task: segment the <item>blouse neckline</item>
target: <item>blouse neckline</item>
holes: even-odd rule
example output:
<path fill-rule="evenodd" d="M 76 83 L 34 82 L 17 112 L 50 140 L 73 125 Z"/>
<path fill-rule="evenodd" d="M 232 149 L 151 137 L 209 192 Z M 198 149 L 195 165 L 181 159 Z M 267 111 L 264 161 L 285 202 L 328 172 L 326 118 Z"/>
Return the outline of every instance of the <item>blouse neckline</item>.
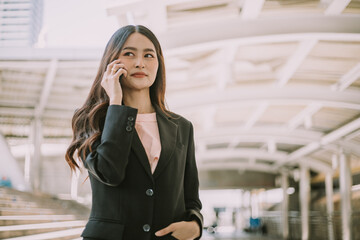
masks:
<path fill-rule="evenodd" d="M 153 122 L 155 121 L 156 123 L 156 112 L 152 112 L 154 113 L 140 113 L 142 114 L 138 113 L 137 115 L 136 122 Z"/>

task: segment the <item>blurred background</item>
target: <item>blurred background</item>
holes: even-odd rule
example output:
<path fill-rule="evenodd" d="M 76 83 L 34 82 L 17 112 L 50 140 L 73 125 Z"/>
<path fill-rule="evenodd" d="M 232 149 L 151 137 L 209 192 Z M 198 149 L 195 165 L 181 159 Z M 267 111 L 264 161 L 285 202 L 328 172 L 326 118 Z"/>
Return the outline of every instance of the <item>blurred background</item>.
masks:
<path fill-rule="evenodd" d="M 360 239 L 360 161 L 360 0 L 135 0 L 131 1 L 109 0 L 0 0 L 0 239 L 79 239 L 91 207 L 91 191 L 86 170 L 72 174 L 63 156 L 72 138 L 71 120 L 74 110 L 83 104 L 93 81 L 105 46 L 110 37 L 119 27 L 129 24 L 142 24 L 153 30 L 158 37 L 163 48 L 167 73 L 167 102 L 169 109 L 189 119 L 195 126 L 196 153 L 204 215 L 204 239 Z"/>

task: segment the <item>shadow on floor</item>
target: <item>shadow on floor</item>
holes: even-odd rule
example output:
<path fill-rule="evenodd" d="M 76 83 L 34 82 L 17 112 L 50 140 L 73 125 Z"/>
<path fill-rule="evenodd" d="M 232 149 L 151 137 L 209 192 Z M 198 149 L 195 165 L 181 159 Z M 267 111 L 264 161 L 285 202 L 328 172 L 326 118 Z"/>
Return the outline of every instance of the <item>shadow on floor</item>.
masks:
<path fill-rule="evenodd" d="M 238 233 L 225 234 L 210 234 L 204 231 L 201 240 L 282 240 L 278 237 L 271 237 L 263 235 L 257 234 L 250 234 L 242 232 Z"/>

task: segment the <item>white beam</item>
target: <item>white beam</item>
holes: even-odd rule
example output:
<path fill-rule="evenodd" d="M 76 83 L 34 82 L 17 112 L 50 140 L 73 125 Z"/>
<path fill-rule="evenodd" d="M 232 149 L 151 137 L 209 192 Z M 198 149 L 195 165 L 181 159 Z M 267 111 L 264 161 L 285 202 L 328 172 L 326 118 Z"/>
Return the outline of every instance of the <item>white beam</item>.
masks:
<path fill-rule="evenodd" d="M 281 87 L 287 84 L 287 83 L 291 78 L 299 67 L 303 62 L 313 48 L 317 43 L 318 42 L 315 38 L 310 40 L 305 40 L 300 42 L 298 47 L 294 53 L 292 55 L 287 61 L 284 66 L 280 69 L 278 73 L 277 72 L 278 78 L 276 84 L 277 86 Z"/>
<path fill-rule="evenodd" d="M 281 162 L 285 160 L 288 154 L 285 152 L 281 151 L 277 151 L 273 153 L 270 153 L 266 150 L 262 150 L 250 148 L 249 148 L 234 149 L 230 150 L 226 148 L 224 149 L 208 150 L 205 152 L 197 154 L 197 159 L 201 162 L 210 162 L 222 160 L 223 161 L 227 159 L 232 159 L 236 158 L 241 159 L 246 159 L 248 158 L 256 160 L 256 159 L 267 160 L 270 162 Z"/>
<path fill-rule="evenodd" d="M 331 143 L 345 136 L 355 130 L 359 128 L 360 128 L 360 118 L 358 118 L 347 124 L 329 133 L 322 137 L 320 141 L 316 141 L 312 142 L 301 148 L 295 151 L 290 154 L 289 155 L 287 160 L 281 164 L 282 165 L 302 158 L 312 153 L 317 150 L 322 146 L 320 145 L 326 145 Z M 278 168 L 280 165 L 277 165 Z"/>
<path fill-rule="evenodd" d="M 171 108 L 179 110 L 183 109 L 186 111 L 196 110 L 204 106 L 215 105 L 219 106 L 223 105 L 230 106 L 239 106 L 239 104 L 247 105 L 248 104 L 257 104 L 265 101 L 272 105 L 289 105 L 296 104 L 303 105 L 315 103 L 323 105 L 324 107 L 345 108 L 360 110 L 360 99 L 359 97 L 360 91 L 355 89 L 347 89 L 347 91 L 337 92 L 331 91 L 328 87 L 318 86 L 312 86 L 310 89 L 308 86 L 291 84 L 282 88 L 277 88 L 267 84 L 262 85 L 233 87 L 220 92 L 212 89 L 208 90 L 191 90 L 179 93 L 174 92 L 172 95 L 168 96 L 167 102 Z"/>
<path fill-rule="evenodd" d="M 339 145 L 346 151 L 350 152 L 355 155 L 359 157 L 360 157 L 360 151 L 359 144 L 357 142 L 353 141 L 341 141 L 341 143 Z"/>
<path fill-rule="evenodd" d="M 320 141 L 323 134 L 322 132 L 311 131 L 309 130 L 296 129 L 292 131 L 286 131 L 280 127 L 254 127 L 249 130 L 245 130 L 240 127 L 226 127 L 220 126 L 210 132 L 206 132 L 199 130 L 196 131 L 196 139 L 201 141 L 205 141 L 209 144 L 210 143 L 219 143 L 230 142 L 235 139 L 238 142 L 244 142 L 265 143 L 270 140 L 273 140 L 278 143 L 285 143 L 297 145 L 305 145 L 311 142 Z"/>
<path fill-rule="evenodd" d="M 58 59 L 59 61 L 64 60 L 69 60 L 73 61 L 78 60 L 95 60 L 99 61 L 100 60 L 104 50 L 103 48 L 78 48 L 74 49 L 68 48 L 60 49 L 62 48 L 41 48 L 11 47 L 6 48 L 1 48 L 0 55 L 0 60 L 32 60 L 30 61 L 45 60 Z"/>
<path fill-rule="evenodd" d="M 75 111 L 75 109 L 79 107 L 79 105 L 77 105 L 73 102 L 69 101 L 71 102 L 62 103 L 58 102 L 51 102 L 47 103 L 47 109 L 55 110 L 59 110 L 70 111 L 70 110 Z M 79 103 L 81 104 L 80 101 Z M 84 102 L 84 99 L 83 100 Z"/>
<path fill-rule="evenodd" d="M 321 139 L 320 143 L 323 145 L 325 145 L 335 141 L 343 137 L 357 129 L 360 128 L 360 118 L 358 118 L 354 120 L 331 132 L 326 135 Z"/>
<path fill-rule="evenodd" d="M 39 94 L 35 93 L 37 92 L 28 92 L 24 90 L 26 89 L 21 89 L 21 91 L 12 90 L 4 91 L 1 93 L 0 97 L 1 101 L 4 100 L 15 101 L 20 100 L 37 101 L 38 97 Z"/>
<path fill-rule="evenodd" d="M 221 74 L 220 74 L 215 73 L 218 79 L 217 85 L 219 90 L 222 91 L 226 88 L 227 85 L 233 81 L 233 69 L 235 58 L 237 53 L 238 47 L 234 45 L 230 45 L 228 46 L 224 46 L 219 53 L 220 57 L 222 61 L 218 63 L 219 68 L 219 72 L 221 72 Z"/>
<path fill-rule="evenodd" d="M 354 66 L 354 67 L 341 77 L 341 78 L 338 82 L 331 86 L 332 89 L 338 91 L 342 91 L 348 87 L 353 83 L 359 78 L 360 78 L 360 61 L 359 63 Z"/>
<path fill-rule="evenodd" d="M 228 142 L 229 142 L 228 148 L 231 149 L 235 148 L 240 142 L 239 138 L 237 137 L 233 137 L 231 140 L 229 137 L 229 141 L 225 141 Z"/>
<path fill-rule="evenodd" d="M 23 108 L 35 108 L 35 105 L 38 103 L 34 100 L 29 100 L 15 99 L 17 100 L 0 99 L 0 106 L 12 107 Z"/>
<path fill-rule="evenodd" d="M 346 141 L 350 140 L 360 135 L 360 129 L 358 130 L 357 130 L 351 133 L 344 138 L 345 142 Z"/>
<path fill-rule="evenodd" d="M 45 69 L 49 66 L 48 62 L 42 62 L 30 61 L 32 62 L 26 61 L 12 61 L 8 60 L 10 61 L 1 61 L 0 64 L 0 69 L 3 69 L 10 70 L 8 69 L 24 70 L 44 69 Z"/>
<path fill-rule="evenodd" d="M 47 72 L 44 84 L 39 103 L 38 104 L 36 107 L 35 112 L 36 117 L 41 118 L 42 115 L 49 97 L 52 86 L 55 79 L 57 68 L 58 59 L 52 59 L 50 63 L 49 68 Z"/>
<path fill-rule="evenodd" d="M 33 117 L 34 115 L 34 109 L 28 108 L 16 108 L 1 106 L 0 111 L 0 116 L 5 117 L 3 116 L 21 117 Z"/>
<path fill-rule="evenodd" d="M 331 165 L 315 158 L 308 157 L 304 157 L 300 159 L 298 159 L 290 164 L 292 166 L 304 166 L 312 170 L 312 171 L 324 173 L 333 173 L 333 169 Z"/>
<path fill-rule="evenodd" d="M 196 150 L 197 154 L 201 154 L 207 151 L 206 148 L 206 143 L 202 141 L 195 141 L 196 146 Z"/>
<path fill-rule="evenodd" d="M 256 19 L 260 14 L 264 4 L 265 0 L 245 0 L 241 10 L 241 18 L 245 20 Z"/>
<path fill-rule="evenodd" d="M 288 158 L 286 162 L 294 161 L 295 160 L 300 159 L 300 158 L 309 154 L 315 151 L 320 148 L 320 143 L 318 142 L 311 142 L 305 146 L 295 151 L 290 154 L 289 154 Z"/>
<path fill-rule="evenodd" d="M 208 131 L 212 129 L 214 125 L 214 122 L 216 111 L 217 110 L 216 107 L 210 106 L 211 107 L 204 108 L 202 112 L 203 118 L 203 128 L 205 132 Z"/>
<path fill-rule="evenodd" d="M 267 35 L 297 34 L 302 33 L 311 33 L 313 39 L 313 34 L 324 33 L 339 33 L 344 34 L 360 32 L 360 26 L 353 22 L 360 22 L 360 16 L 356 15 L 346 16 L 329 16 L 325 17 L 318 14 L 308 15 L 295 15 L 291 16 L 286 16 L 274 18 L 261 18 L 251 21 L 244 21 L 240 18 L 236 19 L 232 18 L 225 18 L 218 21 L 206 22 L 207 23 L 188 25 L 174 28 L 170 28 L 164 33 L 157 36 L 163 44 L 163 48 L 167 49 L 183 47 L 191 45 L 208 43 L 212 44 L 215 42 L 228 40 L 233 42 L 240 38 L 263 37 Z M 295 41 L 300 41 L 300 39 L 295 39 Z M 237 26 L 235 27 L 228 27 L 230 26 Z M 187 36 L 185 37 L 178 37 L 180 36 Z"/>
<path fill-rule="evenodd" d="M 221 48 L 224 46 L 229 46 L 233 45 L 238 47 L 241 46 L 253 45 L 257 44 L 278 43 L 295 42 L 308 40 L 315 39 L 319 41 L 336 41 L 349 42 L 360 41 L 360 33 L 330 33 L 313 32 L 311 33 L 303 33 L 281 34 L 271 34 L 265 35 L 233 38 L 229 39 L 220 39 L 216 41 L 207 41 L 184 46 L 179 46 L 175 48 L 164 48 L 164 53 L 165 57 L 173 57 L 178 55 L 191 54 L 195 52 L 203 51 L 214 50 Z"/>
<path fill-rule="evenodd" d="M 269 139 L 267 142 L 267 151 L 271 154 L 272 154 L 278 151 L 277 148 L 276 141 L 275 143 L 274 139 Z"/>
<path fill-rule="evenodd" d="M 301 125 L 304 121 L 306 117 L 311 117 L 322 108 L 322 105 L 318 103 L 312 103 L 310 104 L 298 114 L 294 117 L 288 122 L 287 127 L 290 129 L 294 129 Z"/>
<path fill-rule="evenodd" d="M 324 13 L 326 16 L 333 15 L 340 15 L 350 2 L 352 0 L 333 0 L 325 11 Z"/>
<path fill-rule="evenodd" d="M 266 110 L 267 109 L 269 104 L 265 101 L 261 103 L 260 104 L 252 114 L 248 120 L 243 127 L 245 129 L 249 129 L 253 127 L 255 123 L 256 123 Z"/>
<path fill-rule="evenodd" d="M 183 3 L 193 2 L 195 0 L 167 0 L 166 3 L 168 5 L 182 4 Z"/>
<path fill-rule="evenodd" d="M 74 110 L 70 109 L 72 110 L 65 111 L 53 110 L 48 110 L 44 111 L 43 116 L 44 119 L 48 118 L 63 119 L 72 119 L 72 118 L 74 114 Z"/>
<path fill-rule="evenodd" d="M 312 39 L 316 39 L 319 41 L 338 41 L 349 42 L 360 41 L 360 36 L 359 31 L 354 30 L 353 33 L 338 33 L 330 31 L 323 33 L 321 31 L 308 33 L 270 33 L 266 35 L 258 35 L 238 37 L 234 36 L 228 39 L 224 38 L 221 38 L 215 41 L 210 39 L 188 45 L 183 45 L 171 48 L 163 46 L 165 57 L 168 57 L 186 54 L 191 54 L 195 52 L 204 51 L 211 49 L 216 49 L 221 48 L 224 46 L 243 46 L 256 44 L 277 43 L 282 43 L 296 41 L 302 41 Z M 37 48 L 10 47 L 6 48 L 2 48 L 0 52 L 0 60 L 29 60 L 33 61 L 44 60 L 50 60 L 54 58 L 60 60 L 72 60 L 70 61 L 81 60 L 87 61 L 89 60 L 100 61 L 103 52 L 103 48 L 95 48 L 73 49 L 66 48 L 62 49 L 56 48 Z M 360 21 L 354 18 L 353 22 Z"/>
<path fill-rule="evenodd" d="M 277 173 L 277 171 L 270 168 L 269 165 L 257 163 L 253 164 L 246 163 L 226 162 L 218 162 L 214 163 L 205 163 L 207 164 L 199 163 L 198 166 L 199 170 L 232 170 L 236 169 L 241 170 L 246 170 L 259 172 L 272 173 Z"/>

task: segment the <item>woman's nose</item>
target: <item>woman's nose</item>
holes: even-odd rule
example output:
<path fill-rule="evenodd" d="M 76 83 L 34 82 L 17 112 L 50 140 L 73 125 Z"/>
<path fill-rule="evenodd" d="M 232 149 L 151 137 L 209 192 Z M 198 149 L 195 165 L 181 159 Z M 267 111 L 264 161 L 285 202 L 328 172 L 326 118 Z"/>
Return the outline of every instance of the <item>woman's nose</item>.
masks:
<path fill-rule="evenodd" d="M 139 56 L 136 60 L 136 68 L 144 68 L 145 66 L 144 67 L 144 62 L 142 58 L 140 57 Z"/>

